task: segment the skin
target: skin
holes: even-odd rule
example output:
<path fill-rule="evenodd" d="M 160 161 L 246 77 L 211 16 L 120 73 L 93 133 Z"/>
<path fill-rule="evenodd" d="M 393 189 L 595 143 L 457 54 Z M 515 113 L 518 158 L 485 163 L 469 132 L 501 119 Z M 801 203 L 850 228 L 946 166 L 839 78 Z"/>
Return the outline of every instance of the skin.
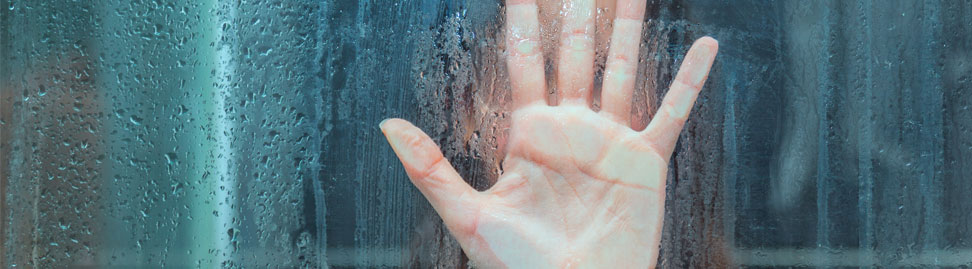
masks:
<path fill-rule="evenodd" d="M 514 108 L 503 173 L 493 187 L 483 192 L 476 191 L 463 180 L 429 137 L 409 122 L 399 119 L 387 119 L 379 125 L 413 183 L 430 202 L 476 267 L 491 268 L 654 268 L 657 259 L 663 216 L 667 167 L 681 129 L 705 81 L 718 49 L 717 41 L 709 37 L 700 38 L 691 47 L 657 113 L 644 131 L 631 129 L 630 113 L 645 1 L 618 0 L 602 90 L 602 110 L 591 110 L 595 47 L 595 4 L 593 0 L 573 0 L 564 2 L 556 82 L 560 99 L 554 107 L 547 103 L 543 58 L 536 0 L 507 0 L 507 50 Z"/>

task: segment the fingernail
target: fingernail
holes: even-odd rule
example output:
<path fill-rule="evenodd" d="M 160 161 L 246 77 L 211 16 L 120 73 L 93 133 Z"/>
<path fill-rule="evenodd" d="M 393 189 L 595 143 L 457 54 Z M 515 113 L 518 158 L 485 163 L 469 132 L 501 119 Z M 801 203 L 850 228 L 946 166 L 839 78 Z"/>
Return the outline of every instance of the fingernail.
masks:
<path fill-rule="evenodd" d="M 386 123 L 390 120 L 390 118 L 382 120 L 379 124 L 378 123 L 380 129 L 384 130 L 384 127 Z"/>

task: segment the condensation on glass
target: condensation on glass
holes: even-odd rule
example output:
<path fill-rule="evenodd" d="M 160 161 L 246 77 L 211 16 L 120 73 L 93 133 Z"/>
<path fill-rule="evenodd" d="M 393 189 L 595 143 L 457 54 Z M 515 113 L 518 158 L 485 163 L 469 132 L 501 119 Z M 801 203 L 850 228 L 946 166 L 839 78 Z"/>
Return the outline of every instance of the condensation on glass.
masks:
<path fill-rule="evenodd" d="M 502 170 L 501 157 L 509 120 L 509 89 L 503 51 L 503 5 L 498 1 L 411 0 L 407 1 L 174 1 L 0 1 L 0 241 L 0 266 L 7 267 L 465 267 L 466 259 L 433 210 L 410 183 L 376 126 L 384 117 L 403 117 L 427 131 L 473 187 L 486 190 Z M 720 55 L 681 138 L 669 177 L 660 266 L 665 268 L 718 267 L 972 266 L 972 134 L 972 3 L 964 1 L 651 1 L 648 5 L 635 102 L 635 118 L 645 124 L 692 39 L 709 34 L 720 41 Z"/>

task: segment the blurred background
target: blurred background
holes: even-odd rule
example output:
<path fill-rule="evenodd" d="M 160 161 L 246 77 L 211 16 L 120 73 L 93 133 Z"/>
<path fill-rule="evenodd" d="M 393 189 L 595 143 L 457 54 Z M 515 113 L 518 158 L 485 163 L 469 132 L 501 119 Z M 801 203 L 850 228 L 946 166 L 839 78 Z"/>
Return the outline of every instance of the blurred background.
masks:
<path fill-rule="evenodd" d="M 376 126 L 384 117 L 401 117 L 414 122 L 433 137 L 462 175 L 480 190 L 490 187 L 499 172 L 502 146 L 509 124 L 509 86 L 503 57 L 503 1 L 458 0 L 348 1 L 217 0 L 0 1 L 0 268 L 90 267 L 271 267 L 294 268 L 410 267 L 465 268 L 467 260 L 427 202 L 411 184 Z M 733 1 L 649 0 L 635 101 L 635 118 L 645 124 L 692 40 L 707 34 L 720 40 L 720 53 L 674 155 L 667 187 L 666 215 L 659 266 L 667 268 L 768 267 L 972 267 L 972 1 Z M 603 8 L 597 20 L 610 22 L 611 8 Z M 606 44 L 601 44 L 599 66 L 602 71 Z"/>

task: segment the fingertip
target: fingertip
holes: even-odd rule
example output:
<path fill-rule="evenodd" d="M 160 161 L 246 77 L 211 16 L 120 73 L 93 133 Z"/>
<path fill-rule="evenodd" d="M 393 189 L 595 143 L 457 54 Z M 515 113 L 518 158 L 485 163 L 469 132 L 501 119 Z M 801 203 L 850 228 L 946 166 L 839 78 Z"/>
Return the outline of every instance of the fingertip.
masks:
<path fill-rule="evenodd" d="M 710 52 L 714 54 L 714 53 L 718 51 L 719 46 L 719 42 L 717 40 L 710 36 L 704 36 L 700 38 L 695 42 L 695 45 L 701 46 L 705 48 Z"/>
<path fill-rule="evenodd" d="M 706 78 L 717 54 L 718 50 L 718 42 L 713 37 L 705 36 L 695 41 L 689 50 L 676 78 L 695 89 L 700 90 L 702 85 Z"/>
<path fill-rule="evenodd" d="M 388 118 L 379 123 L 379 127 L 389 143 L 396 152 L 400 154 L 404 151 L 410 150 L 403 145 L 403 136 L 408 132 L 408 127 L 413 125 L 404 120 L 395 118 Z"/>
<path fill-rule="evenodd" d="M 389 120 L 391 120 L 390 117 L 389 119 L 385 119 L 381 121 L 378 125 L 379 128 L 382 133 L 387 137 L 387 125 Z"/>
<path fill-rule="evenodd" d="M 403 129 L 401 128 L 406 127 L 413 125 L 407 121 L 397 118 L 389 118 L 382 120 L 379 124 L 379 128 L 387 135 L 390 131 Z"/>
<path fill-rule="evenodd" d="M 421 171 L 442 156 L 434 142 L 423 131 L 406 120 L 395 118 L 391 118 L 380 123 L 380 127 L 392 149 L 403 163 L 408 171 L 416 170 Z"/>

